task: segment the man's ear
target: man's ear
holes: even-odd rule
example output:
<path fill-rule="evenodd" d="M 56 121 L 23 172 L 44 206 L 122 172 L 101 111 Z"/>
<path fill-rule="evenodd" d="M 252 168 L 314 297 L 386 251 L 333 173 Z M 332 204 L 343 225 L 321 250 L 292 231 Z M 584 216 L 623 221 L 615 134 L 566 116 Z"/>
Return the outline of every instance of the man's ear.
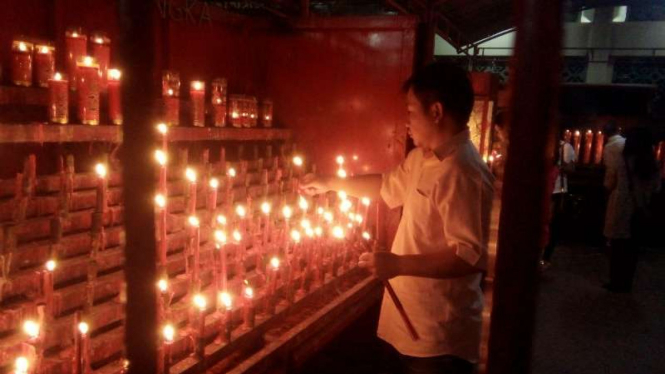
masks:
<path fill-rule="evenodd" d="M 430 116 L 434 121 L 437 124 L 441 122 L 443 118 L 444 114 L 444 109 L 443 105 L 439 102 L 437 101 L 430 105 L 429 112 Z"/>

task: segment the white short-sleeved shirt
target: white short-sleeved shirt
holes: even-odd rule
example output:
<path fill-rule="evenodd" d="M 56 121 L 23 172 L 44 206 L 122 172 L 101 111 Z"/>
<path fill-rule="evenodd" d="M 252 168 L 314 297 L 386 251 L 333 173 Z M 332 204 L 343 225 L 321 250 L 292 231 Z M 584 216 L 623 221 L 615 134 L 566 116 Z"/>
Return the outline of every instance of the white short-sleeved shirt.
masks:
<path fill-rule="evenodd" d="M 445 250 L 454 251 L 459 258 L 480 269 L 485 269 L 487 261 L 487 250 L 493 190 L 493 177 L 470 140 L 468 130 L 458 134 L 445 144 L 437 148 L 433 154 L 428 156 L 419 148 L 412 151 L 398 168 L 383 175 L 381 195 L 390 208 L 403 207 L 403 213 L 391 251 L 397 255 L 426 254 Z M 474 363 L 478 361 L 482 319 L 483 298 L 480 286 L 481 272 L 453 279 L 440 279 L 406 276 L 396 277 L 389 280 L 421 338 L 417 341 L 412 340 L 396 308 L 388 296 L 384 294 L 377 335 L 392 345 L 402 354 L 417 357 L 429 357 L 441 355 L 454 355 Z"/>
<path fill-rule="evenodd" d="M 576 162 L 576 156 L 575 151 L 573 147 L 569 142 L 561 141 L 559 145 L 559 149 L 558 166 L 561 167 L 562 166 L 561 159 L 565 163 L 569 163 Z M 562 193 L 568 193 L 568 179 L 564 172 L 560 172 L 557 177 L 555 183 L 553 194 Z"/>

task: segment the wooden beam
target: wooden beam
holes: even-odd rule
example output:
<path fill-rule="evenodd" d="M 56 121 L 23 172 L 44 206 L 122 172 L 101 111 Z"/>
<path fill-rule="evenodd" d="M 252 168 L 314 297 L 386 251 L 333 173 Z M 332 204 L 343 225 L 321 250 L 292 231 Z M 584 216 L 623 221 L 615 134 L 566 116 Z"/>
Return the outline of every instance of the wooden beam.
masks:
<path fill-rule="evenodd" d="M 547 176 L 552 160 L 554 143 L 553 130 L 558 111 L 558 91 L 560 76 L 562 26 L 561 19 L 561 1 L 517 0 L 515 4 L 517 27 L 515 54 L 512 62 L 510 86 L 512 93 L 509 108 L 509 145 L 505 169 L 492 312 L 489 339 L 488 374 L 526 374 L 530 372 L 530 365 L 536 298 L 539 281 L 538 265 L 543 227 L 542 221 L 544 201 L 549 202 L 551 191 L 547 184 Z"/>

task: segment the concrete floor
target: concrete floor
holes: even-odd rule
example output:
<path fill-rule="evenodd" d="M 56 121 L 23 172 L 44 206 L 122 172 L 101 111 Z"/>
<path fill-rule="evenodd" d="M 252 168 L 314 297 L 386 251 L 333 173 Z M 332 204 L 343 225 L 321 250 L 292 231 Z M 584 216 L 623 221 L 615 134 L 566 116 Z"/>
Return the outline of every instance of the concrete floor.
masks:
<path fill-rule="evenodd" d="M 532 374 L 665 374 L 665 249 L 645 249 L 640 258 L 633 294 L 612 294 L 600 287 L 607 279 L 608 260 L 599 248 L 579 246 L 558 247 L 553 258 L 553 266 L 543 275 L 539 297 L 532 369 Z M 307 374 L 354 373 L 391 374 L 396 372 L 397 364 L 383 344 L 374 334 L 379 308 L 373 308 L 307 363 L 301 372 Z"/>

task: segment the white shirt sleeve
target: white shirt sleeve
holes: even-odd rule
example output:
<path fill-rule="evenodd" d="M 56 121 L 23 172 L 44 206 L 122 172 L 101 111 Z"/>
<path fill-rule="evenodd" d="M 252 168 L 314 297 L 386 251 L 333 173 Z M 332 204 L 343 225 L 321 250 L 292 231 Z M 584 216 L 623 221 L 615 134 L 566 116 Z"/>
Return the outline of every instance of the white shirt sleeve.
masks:
<path fill-rule="evenodd" d="M 563 153 L 563 161 L 566 163 L 576 162 L 576 157 L 575 152 L 573 146 L 569 143 L 565 143 Z"/>
<path fill-rule="evenodd" d="M 382 183 L 380 191 L 380 195 L 389 208 L 392 209 L 402 206 L 407 192 L 409 174 L 412 168 L 411 166 L 417 150 L 412 150 L 407 157 L 398 167 L 391 171 L 387 172 L 382 175 Z"/>

